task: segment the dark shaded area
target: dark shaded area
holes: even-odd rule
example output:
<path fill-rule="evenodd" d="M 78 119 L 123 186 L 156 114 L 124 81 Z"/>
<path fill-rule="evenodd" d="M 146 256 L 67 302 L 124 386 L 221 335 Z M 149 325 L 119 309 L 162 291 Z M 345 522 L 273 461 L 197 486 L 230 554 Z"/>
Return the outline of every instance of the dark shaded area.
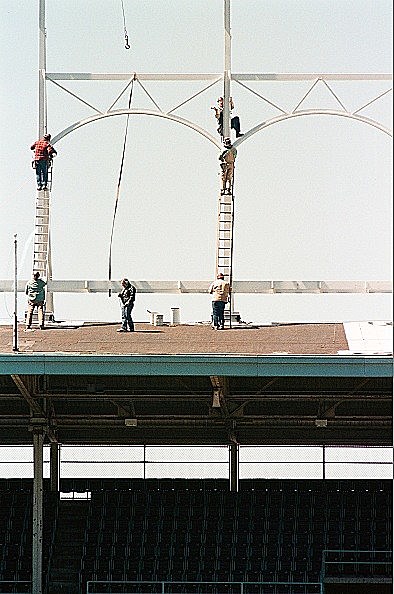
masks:
<path fill-rule="evenodd" d="M 61 482 L 63 489 L 91 489 L 91 500 L 59 501 L 56 494 L 48 492 L 48 480 L 45 481 L 44 559 L 46 594 L 83 593 L 87 580 L 109 580 L 223 582 L 319 582 L 324 550 L 346 550 L 353 560 L 362 560 L 362 564 L 344 564 L 342 557 L 326 571 L 328 593 L 385 592 L 391 573 L 392 519 L 392 481 L 317 481 L 255 480 L 242 482 L 238 493 L 230 492 L 225 481 L 150 480 L 94 481 L 74 479 Z M 32 504 L 32 480 L 0 481 L 0 531 L 3 555 L 0 567 L 0 580 L 31 580 Z M 266 591 L 262 586 L 252 591 L 258 594 Z M 205 594 L 203 588 L 195 592 Z"/>

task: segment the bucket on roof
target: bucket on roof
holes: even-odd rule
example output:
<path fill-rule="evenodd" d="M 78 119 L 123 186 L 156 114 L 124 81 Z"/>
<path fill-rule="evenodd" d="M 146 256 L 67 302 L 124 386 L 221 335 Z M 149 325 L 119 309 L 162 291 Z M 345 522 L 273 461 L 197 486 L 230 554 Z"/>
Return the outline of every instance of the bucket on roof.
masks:
<path fill-rule="evenodd" d="M 180 324 L 180 309 L 177 307 L 173 307 L 175 308 L 171 308 L 171 323 L 172 325 L 176 325 Z"/>

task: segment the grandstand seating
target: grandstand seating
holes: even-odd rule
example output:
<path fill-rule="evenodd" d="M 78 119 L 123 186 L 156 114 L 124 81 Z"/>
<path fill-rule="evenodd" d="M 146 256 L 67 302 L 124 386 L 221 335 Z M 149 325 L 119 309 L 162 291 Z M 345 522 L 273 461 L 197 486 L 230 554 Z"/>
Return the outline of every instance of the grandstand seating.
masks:
<path fill-rule="evenodd" d="M 265 480 L 241 481 L 239 493 L 229 493 L 227 481 L 181 480 L 116 480 L 91 481 L 62 481 L 62 490 L 91 490 L 91 500 L 60 501 L 45 485 L 44 560 L 47 594 L 66 592 L 82 593 L 87 580 L 215 581 L 319 581 L 323 550 L 391 550 L 392 481 L 327 481 Z M 0 481 L 0 580 L 31 580 L 32 503 L 32 480 L 25 479 L 19 482 Z M 387 565 L 349 564 L 330 565 L 331 577 L 337 575 L 338 580 L 388 579 Z"/>

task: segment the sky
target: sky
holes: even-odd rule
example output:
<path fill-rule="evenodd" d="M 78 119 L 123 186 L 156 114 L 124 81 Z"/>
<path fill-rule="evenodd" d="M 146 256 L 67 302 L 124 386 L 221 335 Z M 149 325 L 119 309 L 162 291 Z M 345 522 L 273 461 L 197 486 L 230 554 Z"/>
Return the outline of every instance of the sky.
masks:
<path fill-rule="evenodd" d="M 392 276 L 392 153 L 392 138 L 373 127 L 344 117 L 314 116 L 291 119 L 266 128 L 240 145 L 236 164 L 235 197 L 234 276 L 235 280 L 390 280 Z M 217 147 L 191 129 L 157 117 L 131 116 L 113 245 L 112 278 L 136 280 L 206 280 L 208 285 L 214 276 L 219 172 Z M 47 0 L 46 15 L 48 72 L 223 73 L 223 0 L 123 0 L 130 50 L 125 49 L 121 0 Z M 385 0 L 231 0 L 232 68 L 233 73 L 388 73 L 392 71 L 392 2 Z M 13 279 L 13 236 L 17 234 L 19 279 L 30 279 L 33 248 L 35 182 L 30 149 L 38 134 L 38 0 L 0 0 L 0 108 L 1 156 L 0 279 Z M 117 115 L 82 127 L 58 141 L 53 177 L 51 227 L 53 279 L 107 280 L 108 276 L 108 251 L 126 119 Z M 234 304 L 244 321 L 315 321 L 382 320 L 391 319 L 391 295 L 237 295 Z M 181 307 L 181 321 L 202 321 L 210 319 L 209 295 L 138 295 L 133 317 L 137 321 L 150 319 L 147 310 L 162 312 L 168 320 L 171 307 Z M 116 320 L 120 316 L 117 296 L 55 294 L 56 319 Z M 93 114 L 92 110 L 48 81 L 47 89 L 48 131 L 54 136 L 70 125 Z M 243 132 L 279 114 L 275 108 L 233 81 L 231 91 Z M 285 110 L 294 108 L 310 89 L 312 82 L 246 82 L 251 88 Z M 329 85 L 349 110 L 355 110 L 391 87 L 391 82 L 332 81 Z M 206 86 L 207 82 L 144 82 L 145 88 L 163 110 L 169 110 Z M 223 91 L 220 82 L 175 112 L 217 136 L 212 107 Z M 63 85 L 100 109 L 108 109 L 126 82 L 62 81 Z M 339 109 L 327 87 L 319 83 L 303 102 L 303 108 Z M 391 129 L 392 92 L 361 112 Z M 12 320 L 13 295 L 0 294 L 0 321 Z M 155 108 L 138 84 L 134 86 L 133 107 Z M 26 306 L 20 293 L 18 310 L 20 319 Z M 127 93 L 116 106 L 126 107 Z"/>

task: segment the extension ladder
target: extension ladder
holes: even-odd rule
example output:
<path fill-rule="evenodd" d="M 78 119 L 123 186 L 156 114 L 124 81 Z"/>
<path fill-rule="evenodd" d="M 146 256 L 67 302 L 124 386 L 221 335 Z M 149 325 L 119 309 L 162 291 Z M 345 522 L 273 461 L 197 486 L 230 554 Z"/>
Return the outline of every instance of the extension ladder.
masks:
<path fill-rule="evenodd" d="M 52 166 L 48 167 L 48 181 L 47 190 L 37 190 L 35 209 L 35 228 L 34 241 L 33 264 L 33 272 L 38 271 L 42 278 L 48 279 L 49 251 L 50 208 L 50 200 L 52 184 Z M 53 320 L 53 311 L 45 311 L 45 320 Z M 35 311 L 33 321 L 37 315 Z"/>
<path fill-rule="evenodd" d="M 234 189 L 232 184 L 230 194 L 223 194 L 219 195 L 218 208 L 217 237 L 216 258 L 216 275 L 223 272 L 224 278 L 232 286 L 233 277 L 232 274 L 233 250 L 234 211 Z M 233 311 L 233 296 L 231 293 L 231 302 L 226 306 L 225 313 L 225 320 L 230 322 L 230 327 L 232 321 L 240 322 L 240 317 L 239 313 Z"/>

